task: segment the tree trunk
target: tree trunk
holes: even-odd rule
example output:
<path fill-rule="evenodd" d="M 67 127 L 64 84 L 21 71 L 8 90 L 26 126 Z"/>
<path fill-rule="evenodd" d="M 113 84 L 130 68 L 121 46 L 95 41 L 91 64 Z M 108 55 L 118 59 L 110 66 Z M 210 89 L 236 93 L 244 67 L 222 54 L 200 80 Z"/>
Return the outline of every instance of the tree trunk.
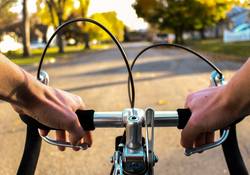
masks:
<path fill-rule="evenodd" d="M 128 29 L 125 25 L 124 30 L 124 41 L 127 42 L 129 41 L 129 38 Z"/>
<path fill-rule="evenodd" d="M 184 42 L 183 36 L 183 32 L 180 28 L 176 28 L 178 29 L 175 29 L 175 43 L 179 44 L 183 44 Z"/>
<path fill-rule="evenodd" d="M 199 30 L 201 40 L 202 39 L 206 39 L 205 33 L 205 29 L 203 28 Z"/>
<path fill-rule="evenodd" d="M 28 11 L 27 6 L 27 0 L 23 0 L 23 8 L 22 13 L 23 17 L 22 26 L 23 30 L 22 34 L 23 36 L 22 35 L 23 47 L 23 56 L 25 57 L 30 56 L 30 23 Z"/>
<path fill-rule="evenodd" d="M 175 30 L 175 43 L 179 43 L 179 34 L 177 30 Z"/>
<path fill-rule="evenodd" d="M 85 45 L 84 49 L 90 49 L 89 40 L 89 33 L 85 32 L 87 33 L 84 33 L 84 43 Z"/>
<path fill-rule="evenodd" d="M 64 53 L 64 48 L 62 36 L 62 32 L 59 32 L 57 36 L 57 42 L 59 49 L 59 53 Z M 63 22 L 62 17 L 62 13 L 58 13 L 58 17 L 59 27 Z"/>
<path fill-rule="evenodd" d="M 220 23 L 218 23 L 217 25 L 216 23 L 215 32 L 215 38 L 219 38 L 220 36 Z"/>
<path fill-rule="evenodd" d="M 184 31 L 180 30 L 180 35 L 179 33 L 180 37 L 180 44 L 184 44 L 183 32 Z"/>

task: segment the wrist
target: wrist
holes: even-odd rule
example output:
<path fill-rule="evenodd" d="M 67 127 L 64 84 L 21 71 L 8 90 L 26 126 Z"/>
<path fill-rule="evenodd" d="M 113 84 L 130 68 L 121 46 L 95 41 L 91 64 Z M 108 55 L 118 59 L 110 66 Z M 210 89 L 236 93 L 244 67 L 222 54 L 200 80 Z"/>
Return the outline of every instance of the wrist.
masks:
<path fill-rule="evenodd" d="M 224 86 L 221 90 L 221 94 L 220 97 L 222 100 L 225 108 L 234 119 L 236 120 L 240 118 L 244 117 L 247 115 L 249 115 L 249 108 L 248 110 L 249 105 L 249 101 L 246 101 L 245 98 L 242 97 L 241 94 L 234 90 L 234 85 L 231 84 L 233 83 L 228 83 L 228 84 Z"/>
<path fill-rule="evenodd" d="M 41 103 L 42 99 L 45 94 L 46 90 L 43 84 L 41 83 L 37 80 L 31 75 L 27 73 L 26 72 L 24 82 L 19 86 L 18 87 L 16 91 L 16 96 L 15 94 L 17 104 L 15 105 L 17 105 L 25 111 L 29 111 L 35 109 L 35 107 Z"/>

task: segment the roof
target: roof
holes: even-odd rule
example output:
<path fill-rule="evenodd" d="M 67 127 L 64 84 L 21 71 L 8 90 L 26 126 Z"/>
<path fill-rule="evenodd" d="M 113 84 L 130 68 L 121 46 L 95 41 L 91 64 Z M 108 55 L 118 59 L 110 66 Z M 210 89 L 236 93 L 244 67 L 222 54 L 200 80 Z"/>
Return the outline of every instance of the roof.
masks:
<path fill-rule="evenodd" d="M 226 15 L 230 18 L 231 18 L 235 16 L 237 16 L 248 11 L 250 12 L 250 10 L 249 9 L 237 6 L 236 6 L 234 7 L 233 7 L 229 13 Z"/>

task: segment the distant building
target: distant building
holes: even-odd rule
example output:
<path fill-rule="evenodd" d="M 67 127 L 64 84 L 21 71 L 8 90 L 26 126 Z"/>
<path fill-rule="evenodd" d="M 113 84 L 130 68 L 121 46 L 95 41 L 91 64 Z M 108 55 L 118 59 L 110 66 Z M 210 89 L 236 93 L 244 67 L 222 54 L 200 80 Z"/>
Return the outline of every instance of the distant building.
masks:
<path fill-rule="evenodd" d="M 230 29 L 231 28 L 233 28 L 245 23 L 250 23 L 250 10 L 245 8 L 236 6 L 237 7 L 232 8 L 232 9 L 227 15 L 227 17 Z"/>
<path fill-rule="evenodd" d="M 223 41 L 226 42 L 232 42 L 245 41 L 249 41 L 250 39 L 250 10 L 242 7 L 237 7 L 236 5 L 227 15 L 227 29 L 224 30 L 223 35 Z"/>

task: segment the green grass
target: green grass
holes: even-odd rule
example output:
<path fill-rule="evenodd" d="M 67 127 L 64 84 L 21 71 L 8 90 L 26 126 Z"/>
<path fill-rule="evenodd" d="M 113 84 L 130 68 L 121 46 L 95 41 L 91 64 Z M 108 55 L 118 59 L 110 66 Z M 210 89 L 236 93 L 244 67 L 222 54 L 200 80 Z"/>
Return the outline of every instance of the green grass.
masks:
<path fill-rule="evenodd" d="M 194 49 L 205 52 L 206 54 L 210 55 L 216 59 L 220 59 L 224 58 L 225 59 L 229 59 L 235 61 L 245 61 L 249 56 L 250 58 L 250 41 L 244 42 L 225 43 L 224 44 L 222 40 L 216 39 L 210 39 L 206 40 L 188 41 L 187 40 L 187 45 Z"/>
<path fill-rule="evenodd" d="M 22 54 L 22 50 L 13 51 L 6 54 L 5 55 L 15 63 L 19 65 L 26 65 L 31 64 L 38 63 L 41 57 L 43 50 L 44 49 L 32 49 L 31 52 L 31 56 L 29 57 L 23 57 Z M 67 46 L 63 49 L 65 49 L 65 53 L 62 54 L 58 53 L 58 48 L 56 47 L 52 47 L 48 49 L 45 58 L 45 60 L 48 60 L 53 61 L 59 58 L 66 57 L 75 53 L 79 53 L 84 52 L 83 46 L 81 45 L 77 45 L 79 46 Z M 111 47 L 111 44 L 97 44 L 99 45 L 95 45 L 91 46 L 91 50 L 96 51 L 94 50 L 99 50 L 106 49 Z"/>

